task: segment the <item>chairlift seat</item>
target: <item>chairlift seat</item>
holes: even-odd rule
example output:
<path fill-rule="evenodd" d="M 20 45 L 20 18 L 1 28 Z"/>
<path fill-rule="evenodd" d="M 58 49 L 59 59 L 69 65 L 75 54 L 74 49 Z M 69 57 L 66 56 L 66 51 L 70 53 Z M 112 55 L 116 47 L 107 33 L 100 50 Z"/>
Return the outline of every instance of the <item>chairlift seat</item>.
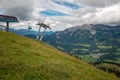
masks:
<path fill-rule="evenodd" d="M 28 26 L 29 31 L 31 28 L 32 30 L 32 26 Z"/>

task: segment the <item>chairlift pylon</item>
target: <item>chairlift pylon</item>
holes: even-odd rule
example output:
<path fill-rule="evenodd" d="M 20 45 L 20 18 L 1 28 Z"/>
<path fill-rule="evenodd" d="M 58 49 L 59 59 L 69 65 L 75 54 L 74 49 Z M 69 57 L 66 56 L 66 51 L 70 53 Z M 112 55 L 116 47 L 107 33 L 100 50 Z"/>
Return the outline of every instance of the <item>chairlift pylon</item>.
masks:
<path fill-rule="evenodd" d="M 44 21 L 42 20 L 35 25 L 39 25 L 39 30 L 38 30 L 37 38 L 38 40 L 42 41 L 42 38 L 44 37 L 44 34 L 47 29 L 51 29 L 50 26 L 49 26 L 50 24 L 47 25 L 47 24 L 44 23 Z M 44 30 L 41 35 L 40 35 L 40 30 L 41 30 L 41 28 L 44 28 Z M 40 37 L 40 36 L 42 36 Z"/>

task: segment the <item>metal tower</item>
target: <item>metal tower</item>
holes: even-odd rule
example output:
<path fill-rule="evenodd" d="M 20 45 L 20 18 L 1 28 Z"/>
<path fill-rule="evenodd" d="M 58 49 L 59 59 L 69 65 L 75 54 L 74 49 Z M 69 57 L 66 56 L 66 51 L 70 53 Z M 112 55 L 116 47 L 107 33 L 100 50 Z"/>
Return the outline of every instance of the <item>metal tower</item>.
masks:
<path fill-rule="evenodd" d="M 39 22 L 35 25 L 39 25 L 39 29 L 37 35 L 37 40 L 41 40 L 40 41 L 43 39 L 45 31 L 48 29 L 51 29 L 49 25 L 45 24 L 44 21 L 41 21 Z M 41 35 L 40 32 L 41 28 L 44 28 L 44 30 Z"/>

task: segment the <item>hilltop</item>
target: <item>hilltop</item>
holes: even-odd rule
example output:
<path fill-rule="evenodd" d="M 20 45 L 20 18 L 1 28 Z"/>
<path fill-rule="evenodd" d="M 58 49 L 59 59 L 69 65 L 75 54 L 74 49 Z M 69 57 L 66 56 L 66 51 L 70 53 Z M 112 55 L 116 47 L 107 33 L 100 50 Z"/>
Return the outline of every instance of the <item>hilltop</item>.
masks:
<path fill-rule="evenodd" d="M 64 53 L 46 44 L 46 43 L 31 39 L 24 37 L 11 33 L 0 31 L 0 80 L 119 80 L 119 79 L 112 75 L 99 70 L 91 65 L 90 65 Z"/>

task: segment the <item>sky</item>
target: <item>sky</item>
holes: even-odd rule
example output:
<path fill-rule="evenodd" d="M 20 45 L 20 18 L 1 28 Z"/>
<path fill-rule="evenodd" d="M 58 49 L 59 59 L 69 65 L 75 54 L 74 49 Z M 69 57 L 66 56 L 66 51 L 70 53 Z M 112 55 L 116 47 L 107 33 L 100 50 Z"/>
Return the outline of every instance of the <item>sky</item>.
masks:
<path fill-rule="evenodd" d="M 64 29 L 85 24 L 120 24 L 120 0 L 0 0 L 0 14 L 11 15 L 11 16 L 15 16 L 18 18 L 19 22 L 20 23 L 15 23 L 11 25 L 14 28 L 27 28 L 28 24 L 30 24 L 33 26 L 33 30 L 37 30 L 38 28 L 37 24 L 36 26 L 35 24 L 39 21 L 44 21 L 44 23 L 50 26 L 51 26 L 52 29 L 51 30 L 55 31 L 60 30 L 64 30 Z"/>

